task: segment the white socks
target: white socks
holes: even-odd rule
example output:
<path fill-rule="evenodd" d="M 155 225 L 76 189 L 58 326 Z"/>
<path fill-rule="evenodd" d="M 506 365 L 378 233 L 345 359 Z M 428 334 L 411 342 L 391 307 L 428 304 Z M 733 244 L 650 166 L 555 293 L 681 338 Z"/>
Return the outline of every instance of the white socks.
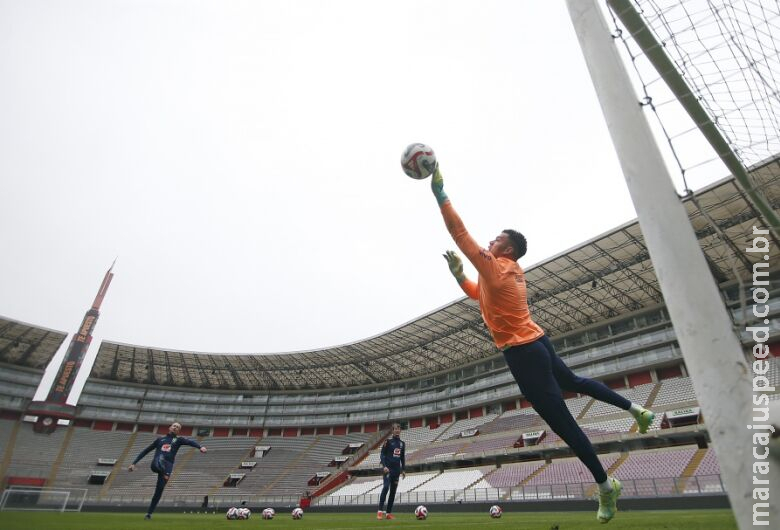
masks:
<path fill-rule="evenodd" d="M 598 483 L 598 488 L 599 486 L 600 493 L 608 493 L 612 491 L 613 489 L 612 482 L 608 477 L 607 480 L 601 483 Z"/>
<path fill-rule="evenodd" d="M 644 409 L 644 408 L 637 404 L 632 402 L 630 408 L 627 410 L 636 418 Z"/>

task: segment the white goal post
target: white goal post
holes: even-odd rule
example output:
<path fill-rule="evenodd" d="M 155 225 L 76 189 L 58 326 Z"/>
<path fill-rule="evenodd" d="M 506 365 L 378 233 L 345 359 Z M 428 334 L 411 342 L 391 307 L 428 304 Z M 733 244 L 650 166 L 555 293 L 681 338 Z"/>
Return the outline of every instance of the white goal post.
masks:
<path fill-rule="evenodd" d="M 59 512 L 72 511 L 81 511 L 88 489 L 76 488 L 68 488 L 24 487 L 12 486 L 2 492 L 0 499 L 0 511 L 55 511 Z"/>
<path fill-rule="evenodd" d="M 683 204 L 675 190 L 668 170 L 645 117 L 597 0 L 566 0 L 570 15 L 636 210 L 641 229 L 699 404 L 709 426 L 708 430 L 719 458 L 722 480 L 739 528 L 743 530 L 751 526 L 751 513 L 755 514 L 757 504 L 751 503 L 751 446 L 744 442 L 751 437 L 745 426 L 751 417 L 751 381 L 748 375 L 753 373 L 748 365 L 733 322 L 727 311 Z M 634 10 L 633 4 L 625 0 L 607 0 L 610 6 L 617 6 L 616 12 L 625 15 Z M 777 505 L 766 503 L 767 508 L 777 514 Z M 646 29 L 639 33 L 644 38 L 650 33 Z"/>

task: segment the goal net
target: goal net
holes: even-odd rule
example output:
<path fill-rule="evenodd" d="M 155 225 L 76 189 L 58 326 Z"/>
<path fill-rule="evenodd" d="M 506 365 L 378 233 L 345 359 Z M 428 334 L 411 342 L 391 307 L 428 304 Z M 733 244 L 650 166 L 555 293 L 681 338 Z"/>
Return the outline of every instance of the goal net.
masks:
<path fill-rule="evenodd" d="M 53 488 L 19 487 L 12 487 L 5 490 L 0 497 L 0 511 L 55 511 L 59 512 L 70 511 L 81 511 L 86 496 L 87 490 L 78 488 L 58 489 Z"/>

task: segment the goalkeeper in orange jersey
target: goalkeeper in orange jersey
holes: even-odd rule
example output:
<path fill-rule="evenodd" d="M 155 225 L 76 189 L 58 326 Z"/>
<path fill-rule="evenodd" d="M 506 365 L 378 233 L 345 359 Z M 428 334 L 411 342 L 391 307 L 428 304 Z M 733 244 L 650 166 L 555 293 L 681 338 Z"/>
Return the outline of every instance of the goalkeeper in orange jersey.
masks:
<path fill-rule="evenodd" d="M 433 175 L 431 186 L 448 230 L 458 247 L 478 271 L 478 282 L 471 281 L 465 276 L 461 259 L 454 251 L 447 251 L 444 255 L 451 272 L 466 295 L 478 301 L 483 319 L 524 396 L 553 431 L 564 440 L 592 474 L 599 487 L 600 495 L 597 517 L 601 523 L 609 522 L 617 512 L 616 501 L 623 489 L 619 480 L 608 477 L 590 442 L 577 423 L 564 402 L 562 390 L 584 394 L 630 412 L 637 421 L 641 433 L 646 432 L 654 418 L 654 414 L 610 389 L 600 382 L 575 375 L 556 354 L 552 344 L 540 326 L 533 321 L 528 307 L 524 272 L 516 261 L 526 254 L 527 246 L 525 237 L 513 229 L 502 230 L 489 244 L 487 249 L 481 248 L 469 234 L 444 190 L 443 177 L 437 165 Z"/>

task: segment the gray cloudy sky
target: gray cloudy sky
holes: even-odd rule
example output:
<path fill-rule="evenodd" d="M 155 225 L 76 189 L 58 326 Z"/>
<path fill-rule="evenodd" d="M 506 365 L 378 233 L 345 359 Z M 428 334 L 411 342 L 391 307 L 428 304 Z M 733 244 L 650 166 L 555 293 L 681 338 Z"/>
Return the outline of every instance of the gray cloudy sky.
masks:
<path fill-rule="evenodd" d="M 563 0 L 318 1 L 0 0 L 0 180 L 4 204 L 0 212 L 0 315 L 71 333 L 77 328 L 111 262 L 118 256 L 114 279 L 103 306 L 90 358 L 101 339 L 174 349 L 215 352 L 279 352 L 319 348 L 361 340 L 401 324 L 462 296 L 440 253 L 453 247 L 427 184 L 406 178 L 399 166 L 400 151 L 410 142 L 426 142 L 435 149 L 445 177 L 445 188 L 473 235 L 485 245 L 501 229 L 512 227 L 526 233 L 530 250 L 520 265 L 529 266 L 633 218 L 634 212 Z"/>

